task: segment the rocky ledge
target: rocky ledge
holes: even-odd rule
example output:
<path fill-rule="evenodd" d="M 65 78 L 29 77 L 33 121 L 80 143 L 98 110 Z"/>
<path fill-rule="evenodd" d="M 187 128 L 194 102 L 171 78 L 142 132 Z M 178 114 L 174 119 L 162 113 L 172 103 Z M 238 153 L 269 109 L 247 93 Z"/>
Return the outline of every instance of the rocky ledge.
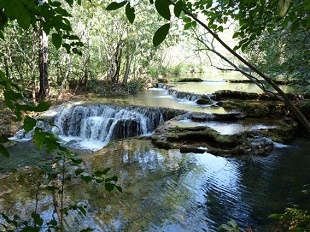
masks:
<path fill-rule="evenodd" d="M 266 129 L 260 129 L 244 131 L 236 134 L 223 134 L 218 131 L 207 126 L 179 126 L 177 122 L 185 118 L 188 120 L 196 121 L 211 120 L 220 121 L 225 119 L 225 121 L 234 120 L 238 120 L 242 118 L 240 114 L 234 113 L 224 114 L 220 116 L 199 113 L 199 114 L 191 113 L 193 114 L 187 114 L 168 121 L 157 128 L 152 137 L 152 141 L 157 147 L 167 149 L 174 149 L 179 148 L 181 152 L 190 152 L 201 153 L 208 152 L 216 155 L 229 156 L 252 155 L 262 155 L 264 156 L 270 154 L 274 147 L 274 141 L 279 142 L 287 142 L 291 140 L 297 125 L 294 121 L 284 118 L 279 120 L 279 126 Z"/>

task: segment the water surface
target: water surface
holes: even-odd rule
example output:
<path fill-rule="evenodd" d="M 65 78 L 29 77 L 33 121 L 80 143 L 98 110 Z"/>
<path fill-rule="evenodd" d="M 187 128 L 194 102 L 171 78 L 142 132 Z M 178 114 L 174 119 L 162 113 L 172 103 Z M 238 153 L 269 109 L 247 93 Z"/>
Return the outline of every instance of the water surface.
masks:
<path fill-rule="evenodd" d="M 107 166 L 112 166 L 115 173 L 119 178 L 125 193 L 108 195 L 101 195 L 93 189 L 83 191 L 76 195 L 76 199 L 89 199 L 95 221 L 100 221 L 106 231 L 215 231 L 219 225 L 233 218 L 243 228 L 250 226 L 257 229 L 256 231 L 265 231 L 269 222 L 267 218 L 269 214 L 283 211 L 285 207 L 296 205 L 310 209 L 310 199 L 301 192 L 304 185 L 310 183 L 310 178 L 308 174 L 310 163 L 310 148 L 305 145 L 307 141 L 303 140 L 298 140 L 288 147 L 275 149 L 269 157 L 222 158 L 208 153 L 200 154 L 191 153 L 182 155 L 178 150 L 161 150 L 153 147 L 148 141 L 133 140 L 116 143 L 109 148 L 87 155 L 87 160 L 92 163 L 94 170 Z"/>

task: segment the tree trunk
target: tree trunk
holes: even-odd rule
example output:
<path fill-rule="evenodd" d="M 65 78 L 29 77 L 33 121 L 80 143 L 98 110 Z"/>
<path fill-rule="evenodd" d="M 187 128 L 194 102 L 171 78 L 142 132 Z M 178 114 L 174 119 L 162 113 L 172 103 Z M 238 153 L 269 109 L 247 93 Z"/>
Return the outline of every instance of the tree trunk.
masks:
<path fill-rule="evenodd" d="M 69 77 L 70 72 L 71 68 L 72 62 L 70 55 L 67 55 L 68 59 L 68 63 L 66 71 L 64 75 L 63 76 L 62 80 L 60 84 L 59 91 L 57 98 L 57 100 L 60 100 L 62 98 L 65 87 L 65 85 Z"/>
<path fill-rule="evenodd" d="M 123 41 L 119 41 L 117 44 L 117 45 L 114 52 L 114 56 L 112 56 L 112 60 L 109 69 L 108 76 L 113 83 L 117 83 L 119 82 L 119 78 L 121 66 L 122 52 Z"/>
<path fill-rule="evenodd" d="M 40 42 L 39 61 L 40 83 L 39 96 L 39 100 L 43 100 L 47 98 L 49 95 L 49 91 L 48 72 L 48 38 L 46 34 L 41 27 L 40 32 Z"/>
<path fill-rule="evenodd" d="M 132 62 L 131 55 L 130 56 L 129 52 L 127 52 L 126 57 L 126 63 L 125 72 L 123 78 L 123 84 L 127 84 L 130 72 L 131 66 L 131 60 Z"/>

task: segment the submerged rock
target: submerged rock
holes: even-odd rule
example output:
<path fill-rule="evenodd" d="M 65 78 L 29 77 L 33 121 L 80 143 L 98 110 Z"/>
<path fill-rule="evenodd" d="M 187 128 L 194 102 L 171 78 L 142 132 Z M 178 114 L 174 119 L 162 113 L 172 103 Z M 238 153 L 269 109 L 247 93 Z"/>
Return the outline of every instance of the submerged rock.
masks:
<path fill-rule="evenodd" d="M 271 141 L 270 139 L 262 138 L 255 138 L 257 139 L 253 139 L 250 143 L 250 146 L 252 155 L 265 155 L 263 156 L 270 154 L 274 147 L 274 145 Z"/>
<path fill-rule="evenodd" d="M 200 105 L 210 105 L 214 103 L 210 98 L 210 97 L 206 95 L 202 95 L 199 99 L 196 100 L 196 103 Z"/>

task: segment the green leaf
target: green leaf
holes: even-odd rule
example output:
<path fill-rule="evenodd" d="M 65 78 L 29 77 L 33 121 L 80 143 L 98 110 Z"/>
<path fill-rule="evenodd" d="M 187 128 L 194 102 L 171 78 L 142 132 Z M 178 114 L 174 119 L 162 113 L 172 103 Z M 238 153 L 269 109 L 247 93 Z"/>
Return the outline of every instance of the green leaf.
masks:
<path fill-rule="evenodd" d="M 47 224 L 48 225 L 52 225 L 50 226 L 56 227 L 57 225 L 57 221 L 54 219 L 50 220 Z"/>
<path fill-rule="evenodd" d="M 291 29 L 291 33 L 295 33 L 298 29 L 300 25 L 300 22 L 298 18 L 297 20 L 295 20 L 292 24 Z"/>
<path fill-rule="evenodd" d="M 43 224 L 43 220 L 40 216 L 40 215 L 34 212 L 31 214 L 31 216 L 34 220 L 35 224 L 39 225 L 40 226 L 44 225 Z"/>
<path fill-rule="evenodd" d="M 56 2 L 54 1 L 55 2 L 50 1 L 49 4 L 52 6 L 56 7 L 60 7 L 61 5 L 61 3 L 57 1 Z"/>
<path fill-rule="evenodd" d="M 40 102 L 34 109 L 35 112 L 42 112 L 48 110 L 50 108 L 51 104 L 47 102 Z"/>
<path fill-rule="evenodd" d="M 159 14 L 160 15 L 164 18 L 168 20 L 172 19 L 171 18 L 171 15 L 169 7 L 169 3 L 168 5 L 167 1 L 161 0 L 156 0 L 155 3 L 155 7 L 156 9 Z"/>
<path fill-rule="evenodd" d="M 183 9 L 184 3 L 180 0 L 175 4 L 174 9 L 174 13 L 176 17 L 179 17 Z"/>
<path fill-rule="evenodd" d="M 107 10 L 109 11 L 118 9 L 124 6 L 127 2 L 128 1 L 124 1 L 122 2 L 113 2 L 109 4 L 106 8 L 106 10 Z"/>
<path fill-rule="evenodd" d="M 85 182 L 88 183 L 94 179 L 90 176 L 87 176 L 81 175 L 81 179 Z"/>
<path fill-rule="evenodd" d="M 183 20 L 185 23 L 188 23 L 192 21 L 193 20 L 189 17 L 184 17 Z"/>
<path fill-rule="evenodd" d="M 0 39 L 3 39 L 4 41 L 4 36 L 2 31 L 1 30 L 1 26 L 0 28 Z"/>
<path fill-rule="evenodd" d="M 85 228 L 87 229 L 83 229 L 79 232 L 92 232 L 94 230 L 90 228 Z"/>
<path fill-rule="evenodd" d="M 77 176 L 84 172 L 84 169 L 80 168 L 76 170 L 75 171 L 76 176 Z"/>
<path fill-rule="evenodd" d="M 110 192 L 114 190 L 115 185 L 111 183 L 105 183 L 105 189 Z"/>
<path fill-rule="evenodd" d="M 72 163 L 77 165 L 82 163 L 82 159 L 79 158 L 77 159 L 72 158 L 71 161 L 74 162 Z"/>
<path fill-rule="evenodd" d="M 235 220 L 231 220 L 227 223 L 230 224 L 233 228 L 237 228 L 238 226 Z"/>
<path fill-rule="evenodd" d="M 107 178 L 106 181 L 107 182 L 115 181 L 116 183 L 118 181 L 118 177 L 116 176 L 112 176 L 114 177 Z"/>
<path fill-rule="evenodd" d="M 42 129 L 38 128 L 36 128 L 35 131 L 33 138 L 34 144 L 40 149 L 44 146 L 45 140 L 45 136 L 42 132 Z"/>
<path fill-rule="evenodd" d="M 18 23 L 23 29 L 27 30 L 29 27 L 31 22 L 31 18 L 27 8 L 23 3 L 23 1 L 17 0 L 12 0 L 8 1 L 1 1 L 3 2 L 6 16 L 12 20 L 16 19 Z"/>
<path fill-rule="evenodd" d="M 52 36 L 52 42 L 56 48 L 57 49 L 59 49 L 60 48 L 62 43 L 62 39 L 61 35 L 57 33 L 53 33 Z"/>
<path fill-rule="evenodd" d="M 188 24 L 187 22 L 184 26 L 184 30 L 187 30 L 191 28 L 192 24 L 190 21 Z"/>
<path fill-rule="evenodd" d="M 87 207 L 85 206 L 77 206 L 77 208 L 80 212 L 81 213 L 82 213 L 85 217 L 87 213 L 85 209 Z"/>
<path fill-rule="evenodd" d="M 288 10 L 291 0 L 278 0 L 278 7 L 279 15 L 280 17 L 284 17 L 286 14 Z"/>
<path fill-rule="evenodd" d="M 107 168 L 102 171 L 95 171 L 94 174 L 95 176 L 99 176 L 106 175 L 111 169 L 112 168 Z"/>
<path fill-rule="evenodd" d="M 24 119 L 24 127 L 23 127 L 25 131 L 25 132 L 29 132 L 30 131 L 35 127 L 37 122 L 36 119 L 32 118 L 28 116 Z"/>
<path fill-rule="evenodd" d="M 132 7 L 131 7 L 129 3 L 125 6 L 127 7 L 125 9 L 126 16 L 130 22 L 131 23 L 133 23 L 135 18 L 135 9 Z"/>
<path fill-rule="evenodd" d="M 153 39 L 153 45 L 156 46 L 160 45 L 164 40 L 168 34 L 170 27 L 170 23 L 168 23 L 164 25 L 159 28 L 155 33 Z"/>
<path fill-rule="evenodd" d="M 7 158 L 9 158 L 10 155 L 6 148 L 1 144 L 0 145 L 0 154 L 1 154 Z"/>
<path fill-rule="evenodd" d="M 116 185 L 115 187 L 116 187 L 119 192 L 123 192 L 121 187 Z"/>
<path fill-rule="evenodd" d="M 0 143 L 5 143 L 9 141 L 7 137 L 1 136 L 0 137 Z"/>
<path fill-rule="evenodd" d="M 223 224 L 218 228 L 221 229 L 228 231 L 232 231 L 232 230 L 231 226 L 227 225 L 228 224 Z"/>

